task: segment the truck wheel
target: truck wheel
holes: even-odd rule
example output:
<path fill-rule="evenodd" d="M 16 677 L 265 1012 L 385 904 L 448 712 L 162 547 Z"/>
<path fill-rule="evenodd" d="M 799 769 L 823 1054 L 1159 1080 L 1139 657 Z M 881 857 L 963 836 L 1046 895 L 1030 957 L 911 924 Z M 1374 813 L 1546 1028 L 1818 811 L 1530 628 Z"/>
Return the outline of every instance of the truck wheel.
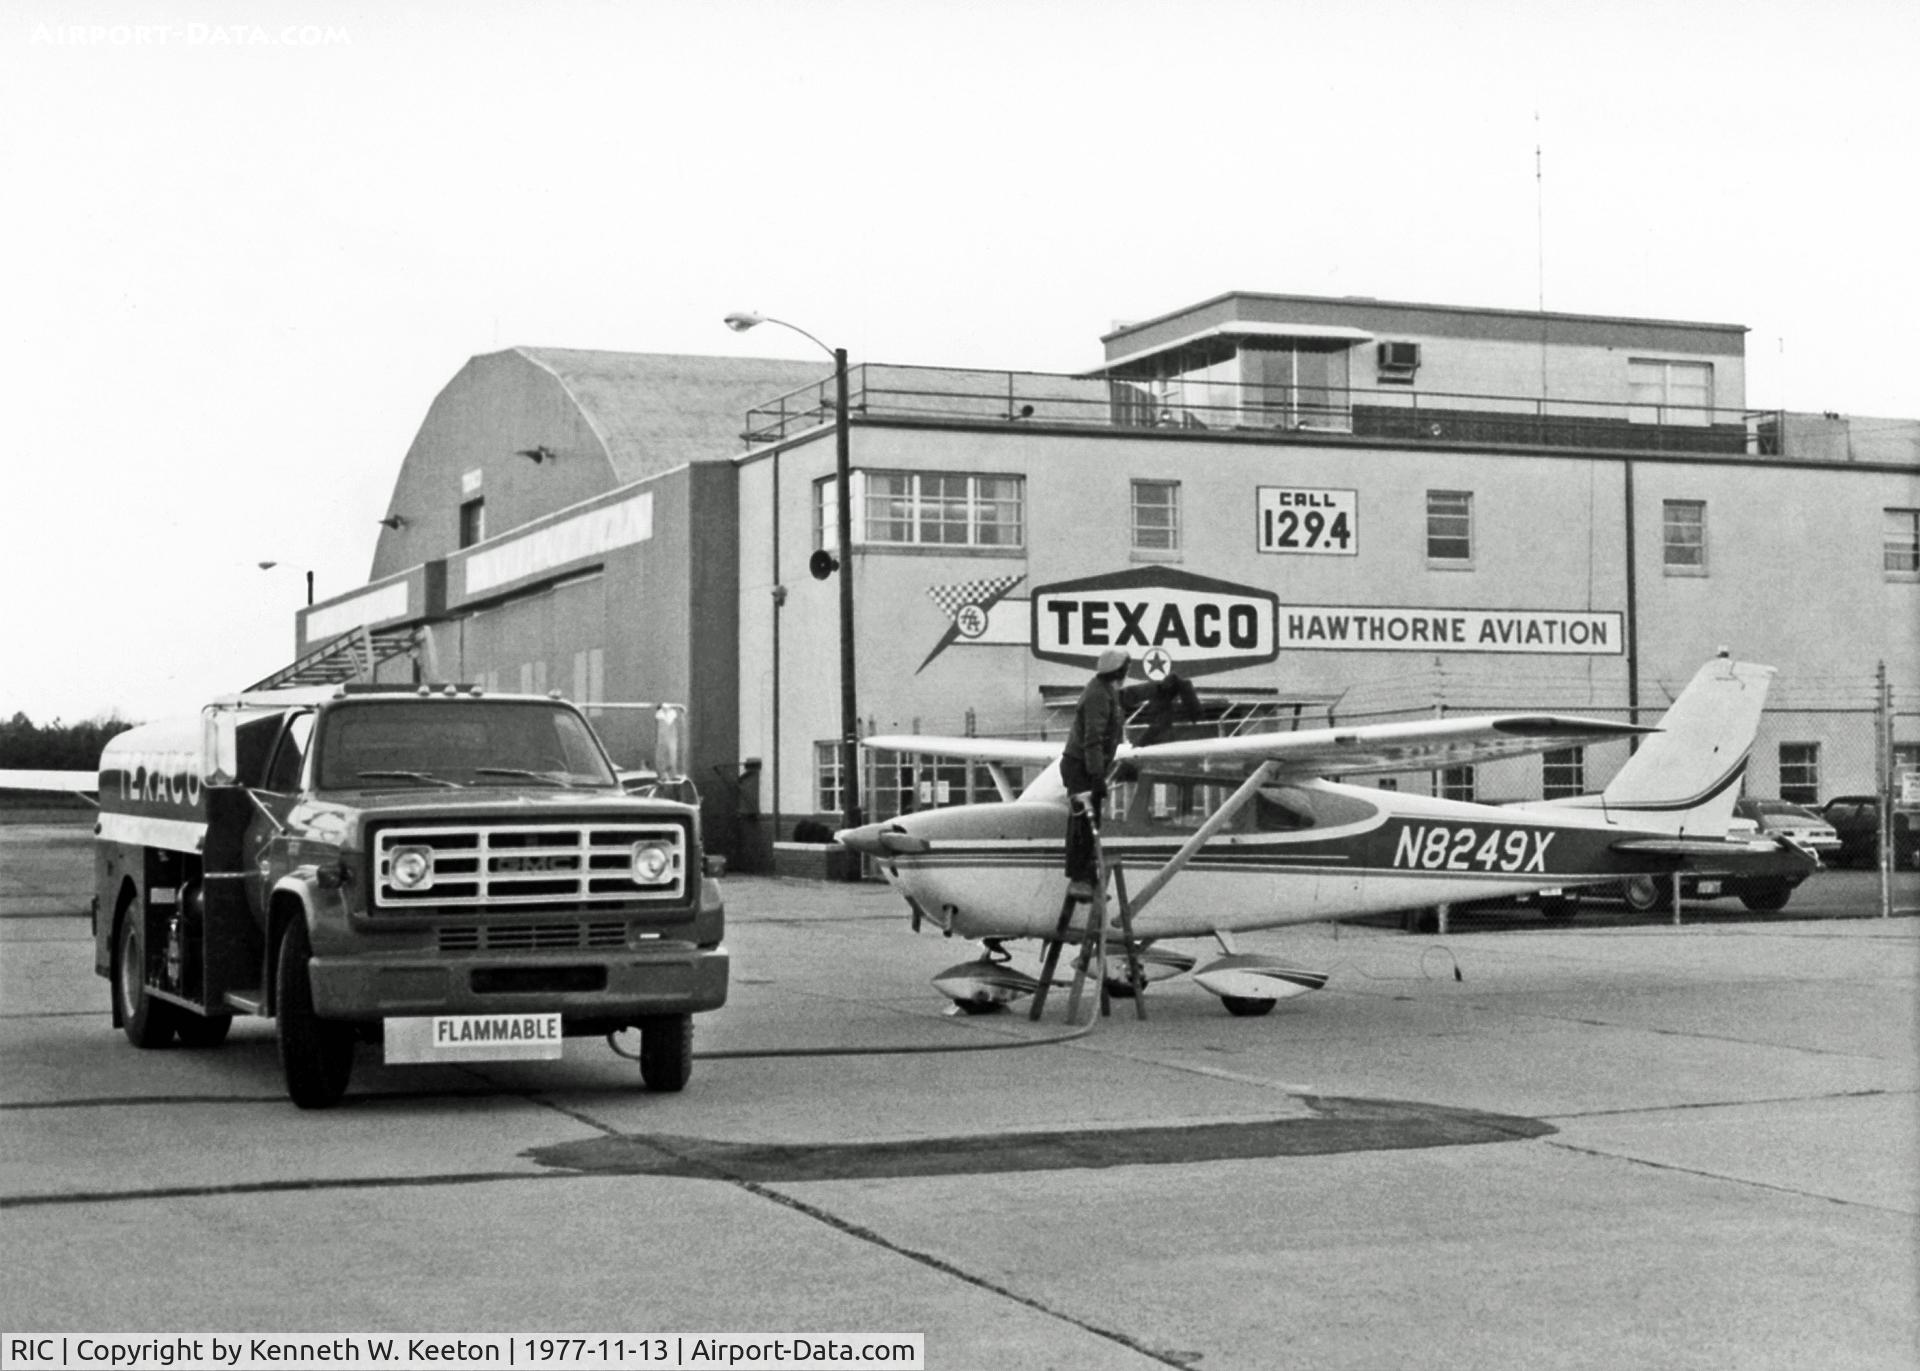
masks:
<path fill-rule="evenodd" d="M 281 942 L 276 977 L 276 1009 L 280 1053 L 287 1094 L 302 1109 L 329 1108 L 343 1096 L 350 1076 L 355 1042 L 350 1026 L 321 1019 L 314 1013 L 310 975 L 311 943 L 303 921 L 294 917 Z"/>
<path fill-rule="evenodd" d="M 1784 881 L 1765 881 L 1756 883 L 1740 891 L 1739 898 L 1743 906 L 1750 911 L 1769 912 L 1780 910 L 1786 906 L 1793 888 Z"/>
<path fill-rule="evenodd" d="M 184 1047 L 206 1049 L 220 1046 L 227 1038 L 234 1017 L 230 1014 L 200 1015 L 191 1013 L 178 1013 L 175 1026 L 180 1042 Z"/>
<path fill-rule="evenodd" d="M 126 1038 L 138 1048 L 151 1049 L 167 1046 L 174 1036 L 176 1020 L 172 1005 L 147 995 L 145 980 L 144 913 L 141 901 L 136 897 L 123 911 L 116 947 L 113 985 L 117 1009 Z"/>
<path fill-rule="evenodd" d="M 1648 875 L 1639 875 L 1627 879 L 1622 885 L 1622 897 L 1628 908 L 1637 913 L 1666 912 L 1671 910 L 1671 894 L 1670 879 Z"/>
<path fill-rule="evenodd" d="M 640 1056 L 640 1072 L 644 1085 L 650 1090 L 667 1093 L 678 1092 L 688 1083 L 692 1068 L 692 1017 L 689 1013 L 648 1018 L 641 1022 L 642 1042 Z"/>

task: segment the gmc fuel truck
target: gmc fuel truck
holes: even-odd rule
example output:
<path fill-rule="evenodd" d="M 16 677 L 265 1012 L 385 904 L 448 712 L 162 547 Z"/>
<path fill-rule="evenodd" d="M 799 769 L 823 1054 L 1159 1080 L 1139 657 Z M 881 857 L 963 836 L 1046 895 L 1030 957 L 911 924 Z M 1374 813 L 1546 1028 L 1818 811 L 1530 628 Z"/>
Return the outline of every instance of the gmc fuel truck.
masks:
<path fill-rule="evenodd" d="M 113 1021 L 137 1048 L 220 1046 L 236 1014 L 274 1018 L 287 1095 L 301 1108 L 327 1108 L 345 1094 L 358 1046 L 377 1044 L 387 1063 L 467 1063 L 560 1057 L 564 1037 L 639 1031 L 639 1078 L 652 1091 L 680 1091 L 692 1071 L 692 1016 L 725 1004 L 729 971 L 720 888 L 704 871 L 697 808 L 626 792 L 586 717 L 556 697 L 487 695 L 470 687 L 349 685 L 236 695 L 184 720 L 143 725 L 113 738 L 100 759 L 94 918 L 96 971 L 110 981 Z M 661 771 L 672 772 L 678 737 L 672 710 L 662 708 Z"/>

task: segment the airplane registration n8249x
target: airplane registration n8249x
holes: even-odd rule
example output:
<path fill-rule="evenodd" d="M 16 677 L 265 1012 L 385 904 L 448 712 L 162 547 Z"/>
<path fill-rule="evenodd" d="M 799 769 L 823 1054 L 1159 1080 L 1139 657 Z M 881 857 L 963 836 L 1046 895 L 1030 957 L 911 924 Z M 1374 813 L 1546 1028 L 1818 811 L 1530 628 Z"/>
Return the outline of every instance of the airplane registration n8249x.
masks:
<path fill-rule="evenodd" d="M 1136 949 L 1170 938 L 1216 937 L 1234 965 L 1232 977 L 1194 973 L 1239 1013 L 1255 1012 L 1326 978 L 1276 965 L 1268 978 L 1230 947 L 1235 932 L 1411 909 L 1758 859 L 1799 874 L 1818 860 L 1777 840 L 1730 836 L 1728 826 L 1774 669 L 1722 658 L 1703 666 L 1655 729 L 1576 715 L 1508 714 L 1177 740 L 1119 749 L 1120 773 L 1101 843 L 1106 870 L 1123 869 Z M 1064 852 L 1070 805 L 1053 744 L 1029 741 L 894 735 L 864 739 L 867 748 L 981 761 L 994 773 L 1004 801 L 909 814 L 836 834 L 842 844 L 871 857 L 922 920 L 997 950 L 1006 939 L 1053 937 L 1067 900 Z M 1639 747 L 1600 795 L 1496 807 L 1353 785 L 1332 778 L 1459 766 L 1636 736 Z M 984 961 L 980 978 L 944 973 L 935 983 L 955 1000 L 1008 998 L 1008 975 Z M 1006 764 L 1045 768 L 1016 797 L 1004 780 Z"/>

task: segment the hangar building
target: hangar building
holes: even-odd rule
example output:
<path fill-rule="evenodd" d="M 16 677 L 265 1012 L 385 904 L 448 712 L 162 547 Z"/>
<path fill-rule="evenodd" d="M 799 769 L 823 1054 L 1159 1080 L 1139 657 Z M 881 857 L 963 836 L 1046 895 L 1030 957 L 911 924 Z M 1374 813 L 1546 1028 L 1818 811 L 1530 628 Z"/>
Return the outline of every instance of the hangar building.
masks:
<path fill-rule="evenodd" d="M 1920 421 L 1787 413 L 1748 405 L 1743 326 L 1236 292 L 1110 332 L 1100 363 L 1077 375 L 861 363 L 850 369 L 851 550 L 835 546 L 835 378 L 823 363 L 517 348 L 473 358 L 435 399 L 399 471 L 367 585 L 301 612 L 294 675 L 347 653 L 373 656 L 383 677 L 474 680 L 496 690 L 556 690 L 591 706 L 621 761 L 639 763 L 651 740 L 635 701 L 685 700 L 711 844 L 756 867 L 805 819 L 836 823 L 841 809 L 838 585 L 808 575 L 811 554 L 825 548 L 852 579 L 860 731 L 1058 736 L 1093 659 L 1110 644 L 1197 680 L 1218 728 L 1273 727 L 1492 709 L 1551 709 L 1653 720 L 1698 665 L 1721 648 L 1780 668 L 1748 790 L 1809 800 L 1873 787 L 1880 672 L 1891 685 L 1896 753 L 1920 763 Z M 1496 800 L 1598 789 L 1626 755 L 1569 753 L 1383 783 Z M 937 758 L 868 758 L 859 796 L 868 817 L 990 794 L 984 775 Z"/>

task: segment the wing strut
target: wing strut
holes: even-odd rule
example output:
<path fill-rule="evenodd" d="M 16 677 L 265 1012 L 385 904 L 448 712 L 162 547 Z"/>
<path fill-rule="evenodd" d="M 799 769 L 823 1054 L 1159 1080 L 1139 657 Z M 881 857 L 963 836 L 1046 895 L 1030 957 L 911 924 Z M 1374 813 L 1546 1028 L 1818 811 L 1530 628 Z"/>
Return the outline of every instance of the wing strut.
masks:
<path fill-rule="evenodd" d="M 1158 892 L 1168 884 L 1215 834 L 1229 824 L 1262 787 L 1269 783 L 1279 766 L 1278 761 L 1268 760 L 1255 769 L 1232 795 L 1141 888 L 1131 901 L 1131 911 L 1135 917 Z"/>

